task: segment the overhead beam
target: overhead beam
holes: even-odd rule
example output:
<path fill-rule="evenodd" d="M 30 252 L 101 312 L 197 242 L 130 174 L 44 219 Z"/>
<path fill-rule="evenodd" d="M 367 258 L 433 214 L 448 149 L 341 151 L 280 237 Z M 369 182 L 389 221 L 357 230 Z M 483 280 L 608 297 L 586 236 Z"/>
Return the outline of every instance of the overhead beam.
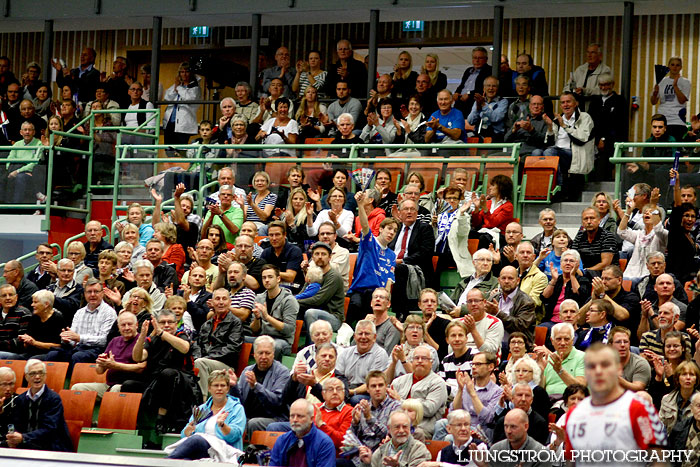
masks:
<path fill-rule="evenodd" d="M 249 68 L 250 72 L 249 79 L 249 83 L 253 91 L 252 97 L 254 98 L 257 89 L 258 63 L 258 58 L 260 45 L 261 27 L 261 14 L 256 13 L 252 15 L 251 31 L 250 58 L 250 63 Z"/>
<path fill-rule="evenodd" d="M 53 20 L 46 20 L 44 23 L 43 44 L 42 49 L 42 61 L 41 65 L 43 74 L 42 78 L 44 82 L 50 82 L 51 78 L 53 47 L 53 39 L 54 33 L 53 28 L 54 24 Z"/>
<path fill-rule="evenodd" d="M 369 58 L 367 80 L 367 89 L 368 91 L 374 88 L 374 84 L 377 67 L 378 45 L 378 38 L 379 20 L 380 10 L 370 10 L 369 38 L 368 49 L 368 54 Z"/>
<path fill-rule="evenodd" d="M 503 38 L 502 36 L 504 17 L 504 7 L 500 5 L 494 7 L 493 34 L 492 68 L 492 74 L 499 77 L 500 58 L 502 51 Z"/>
<path fill-rule="evenodd" d="M 151 65 L 151 76 L 150 93 L 149 97 L 155 108 L 158 100 L 159 79 L 160 57 L 162 37 L 162 17 L 158 16 L 154 16 L 153 19 L 152 44 Z"/>
<path fill-rule="evenodd" d="M 624 4 L 623 27 L 622 45 L 620 94 L 626 99 L 627 103 L 630 103 L 631 95 L 632 54 L 633 44 L 634 3 L 627 0 Z"/>

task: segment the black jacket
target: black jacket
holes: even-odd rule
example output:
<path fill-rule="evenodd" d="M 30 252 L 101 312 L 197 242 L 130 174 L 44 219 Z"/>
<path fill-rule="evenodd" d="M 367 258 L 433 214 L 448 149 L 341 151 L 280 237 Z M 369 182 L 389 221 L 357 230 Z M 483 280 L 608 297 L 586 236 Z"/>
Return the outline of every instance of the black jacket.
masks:
<path fill-rule="evenodd" d="M 547 440 L 549 436 L 548 423 L 544 418 L 533 409 L 532 409 L 528 415 L 529 420 L 528 435 L 543 445 L 547 445 Z M 504 420 L 508 411 L 504 411 L 494 422 L 494 429 L 492 443 L 494 444 L 506 438 L 504 427 Z"/>
<path fill-rule="evenodd" d="M 164 262 L 162 262 L 154 268 L 153 277 L 153 281 L 162 293 L 164 289 L 172 284 L 173 286 L 173 290 L 177 290 L 179 283 L 175 268 Z"/>
<path fill-rule="evenodd" d="M 565 299 L 572 299 L 582 306 L 588 301 L 591 291 L 591 283 L 589 279 L 584 276 L 577 276 L 577 280 L 579 283 L 579 289 L 577 294 L 573 292 L 570 281 L 566 284 Z M 545 315 L 543 322 L 551 321 L 555 307 L 563 286 L 563 278 L 561 275 L 557 278 L 552 295 L 548 298 L 542 297 L 542 300 L 545 307 Z"/>
<path fill-rule="evenodd" d="M 212 293 L 207 291 L 206 289 L 203 289 L 195 301 L 187 301 L 187 311 L 191 317 L 196 331 L 199 331 L 203 324 L 207 319 L 206 317 L 209 311 L 209 308 L 206 302 L 212 298 Z M 182 291 L 178 291 L 178 295 L 182 295 Z"/>
<path fill-rule="evenodd" d="M 71 70 L 69 76 L 64 76 L 62 72 L 58 73 L 56 80 L 59 88 L 69 84 L 75 93 L 77 90 L 79 101 L 85 103 L 95 99 L 96 88 L 100 81 L 100 71 L 95 68 L 93 63 L 93 68 L 85 73 L 81 76 L 79 76 L 80 68 L 75 68 Z"/>
<path fill-rule="evenodd" d="M 407 242 L 407 251 L 403 259 L 404 263 L 414 265 L 420 267 L 427 281 L 434 273 L 432 263 L 435 241 L 433 228 L 429 225 L 416 221 L 413 226 L 410 237 Z M 398 231 L 396 236 L 388 246 L 389 249 L 394 250 L 401 230 Z"/>
<path fill-rule="evenodd" d="M 73 286 L 68 289 L 68 293 L 62 297 L 54 297 L 54 309 L 59 310 L 62 314 L 68 323 L 71 323 L 74 315 L 81 306 L 81 303 L 84 296 L 84 291 L 82 285 L 73 282 Z M 48 290 L 54 293 L 57 287 L 56 282 L 48 287 Z"/>
<path fill-rule="evenodd" d="M 594 132 L 597 143 L 603 137 L 606 141 L 606 146 L 612 149 L 614 142 L 627 141 L 628 125 L 628 107 L 625 98 L 617 93 L 613 92 L 611 96 L 603 102 L 602 96 L 598 95 L 592 96 L 589 106 L 588 111 L 594 122 Z"/>
<path fill-rule="evenodd" d="M 237 363 L 238 357 L 243 341 L 241 320 L 229 311 L 222 321 L 217 326 L 215 330 L 213 325 L 215 317 L 207 320 L 202 326 L 196 339 L 193 343 L 193 348 L 192 355 L 194 359 L 202 357 L 213 359 L 226 364 L 231 367 L 235 367 Z"/>

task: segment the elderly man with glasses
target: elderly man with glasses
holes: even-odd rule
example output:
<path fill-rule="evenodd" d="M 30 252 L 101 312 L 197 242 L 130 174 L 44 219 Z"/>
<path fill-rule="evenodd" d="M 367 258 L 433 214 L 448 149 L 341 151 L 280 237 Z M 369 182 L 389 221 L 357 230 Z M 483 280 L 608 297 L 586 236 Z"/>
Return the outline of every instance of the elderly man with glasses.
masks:
<path fill-rule="evenodd" d="M 25 376 L 28 381 L 29 389 L 17 398 L 14 422 L 14 430 L 9 430 L 5 439 L 0 446 L 11 448 L 59 451 L 72 451 L 72 444 L 64 417 L 62 402 L 60 396 L 46 386 L 46 365 L 41 360 L 29 359 L 25 366 Z"/>

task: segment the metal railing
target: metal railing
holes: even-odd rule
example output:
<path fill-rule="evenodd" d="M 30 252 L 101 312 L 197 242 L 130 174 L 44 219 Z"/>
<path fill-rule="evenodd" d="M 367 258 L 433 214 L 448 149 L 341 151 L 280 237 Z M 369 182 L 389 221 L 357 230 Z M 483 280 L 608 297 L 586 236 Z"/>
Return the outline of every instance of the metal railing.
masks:
<path fill-rule="evenodd" d="M 348 154 L 348 158 L 294 157 L 275 156 L 271 157 L 202 158 L 205 149 L 256 151 L 275 149 L 275 146 L 260 144 L 238 145 L 117 145 L 118 154 L 116 160 L 113 186 L 118 188 L 113 191 L 112 223 L 118 221 L 117 212 L 126 210 L 127 206 L 118 204 L 119 198 L 119 188 L 124 188 L 119 183 L 120 165 L 128 164 L 156 164 L 164 160 L 158 159 L 125 157 L 132 150 L 159 150 L 163 149 L 186 150 L 194 150 L 195 158 L 169 158 L 164 161 L 174 163 L 187 163 L 199 166 L 200 173 L 198 191 L 200 195 L 196 201 L 196 211 L 201 215 L 203 211 L 204 188 L 216 184 L 207 182 L 205 169 L 207 164 L 273 164 L 277 163 L 318 164 L 319 168 L 325 163 L 348 164 L 354 169 L 363 164 L 389 163 L 420 164 L 430 163 L 443 164 L 444 169 L 448 164 L 455 168 L 461 164 L 480 164 L 478 174 L 485 174 L 484 166 L 488 163 L 504 163 L 512 166 L 512 178 L 514 185 L 514 204 L 516 216 L 520 216 L 521 208 L 517 194 L 519 189 L 517 173 L 520 147 L 519 143 L 487 144 L 359 144 L 341 145 L 319 144 L 300 144 L 277 146 L 283 150 L 302 150 L 311 151 L 331 149 L 339 152 L 345 150 Z M 413 149 L 437 152 L 451 151 L 453 155 L 445 156 L 415 157 L 406 156 L 402 157 L 360 157 L 360 151 L 382 151 L 386 149 L 394 150 L 405 149 Z M 471 151 L 493 151 L 493 155 L 468 155 Z M 455 152 L 462 153 L 455 156 Z"/>
<path fill-rule="evenodd" d="M 694 151 L 700 151 L 700 143 L 685 143 L 681 142 L 671 143 L 662 143 L 650 142 L 638 143 L 626 142 L 624 143 L 615 143 L 615 150 L 610 162 L 617 165 L 617 170 L 615 170 L 615 199 L 621 199 L 621 188 L 623 168 L 621 164 L 632 163 L 659 163 L 671 165 L 675 162 L 674 149 L 692 149 L 693 153 L 698 155 L 689 156 L 681 155 L 680 162 L 700 163 L 700 154 Z M 669 156 L 656 157 L 640 156 L 634 155 L 630 156 L 624 155 L 624 151 L 633 150 L 637 148 L 641 149 L 648 148 L 669 148 Z"/>

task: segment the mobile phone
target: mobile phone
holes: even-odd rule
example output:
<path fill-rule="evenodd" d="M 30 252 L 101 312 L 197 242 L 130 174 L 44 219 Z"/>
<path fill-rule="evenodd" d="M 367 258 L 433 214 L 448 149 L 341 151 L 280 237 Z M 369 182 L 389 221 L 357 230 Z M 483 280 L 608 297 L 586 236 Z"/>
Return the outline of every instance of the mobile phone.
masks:
<path fill-rule="evenodd" d="M 8 424 L 7 429 L 7 434 L 11 434 L 15 432 L 15 428 L 14 424 Z"/>

